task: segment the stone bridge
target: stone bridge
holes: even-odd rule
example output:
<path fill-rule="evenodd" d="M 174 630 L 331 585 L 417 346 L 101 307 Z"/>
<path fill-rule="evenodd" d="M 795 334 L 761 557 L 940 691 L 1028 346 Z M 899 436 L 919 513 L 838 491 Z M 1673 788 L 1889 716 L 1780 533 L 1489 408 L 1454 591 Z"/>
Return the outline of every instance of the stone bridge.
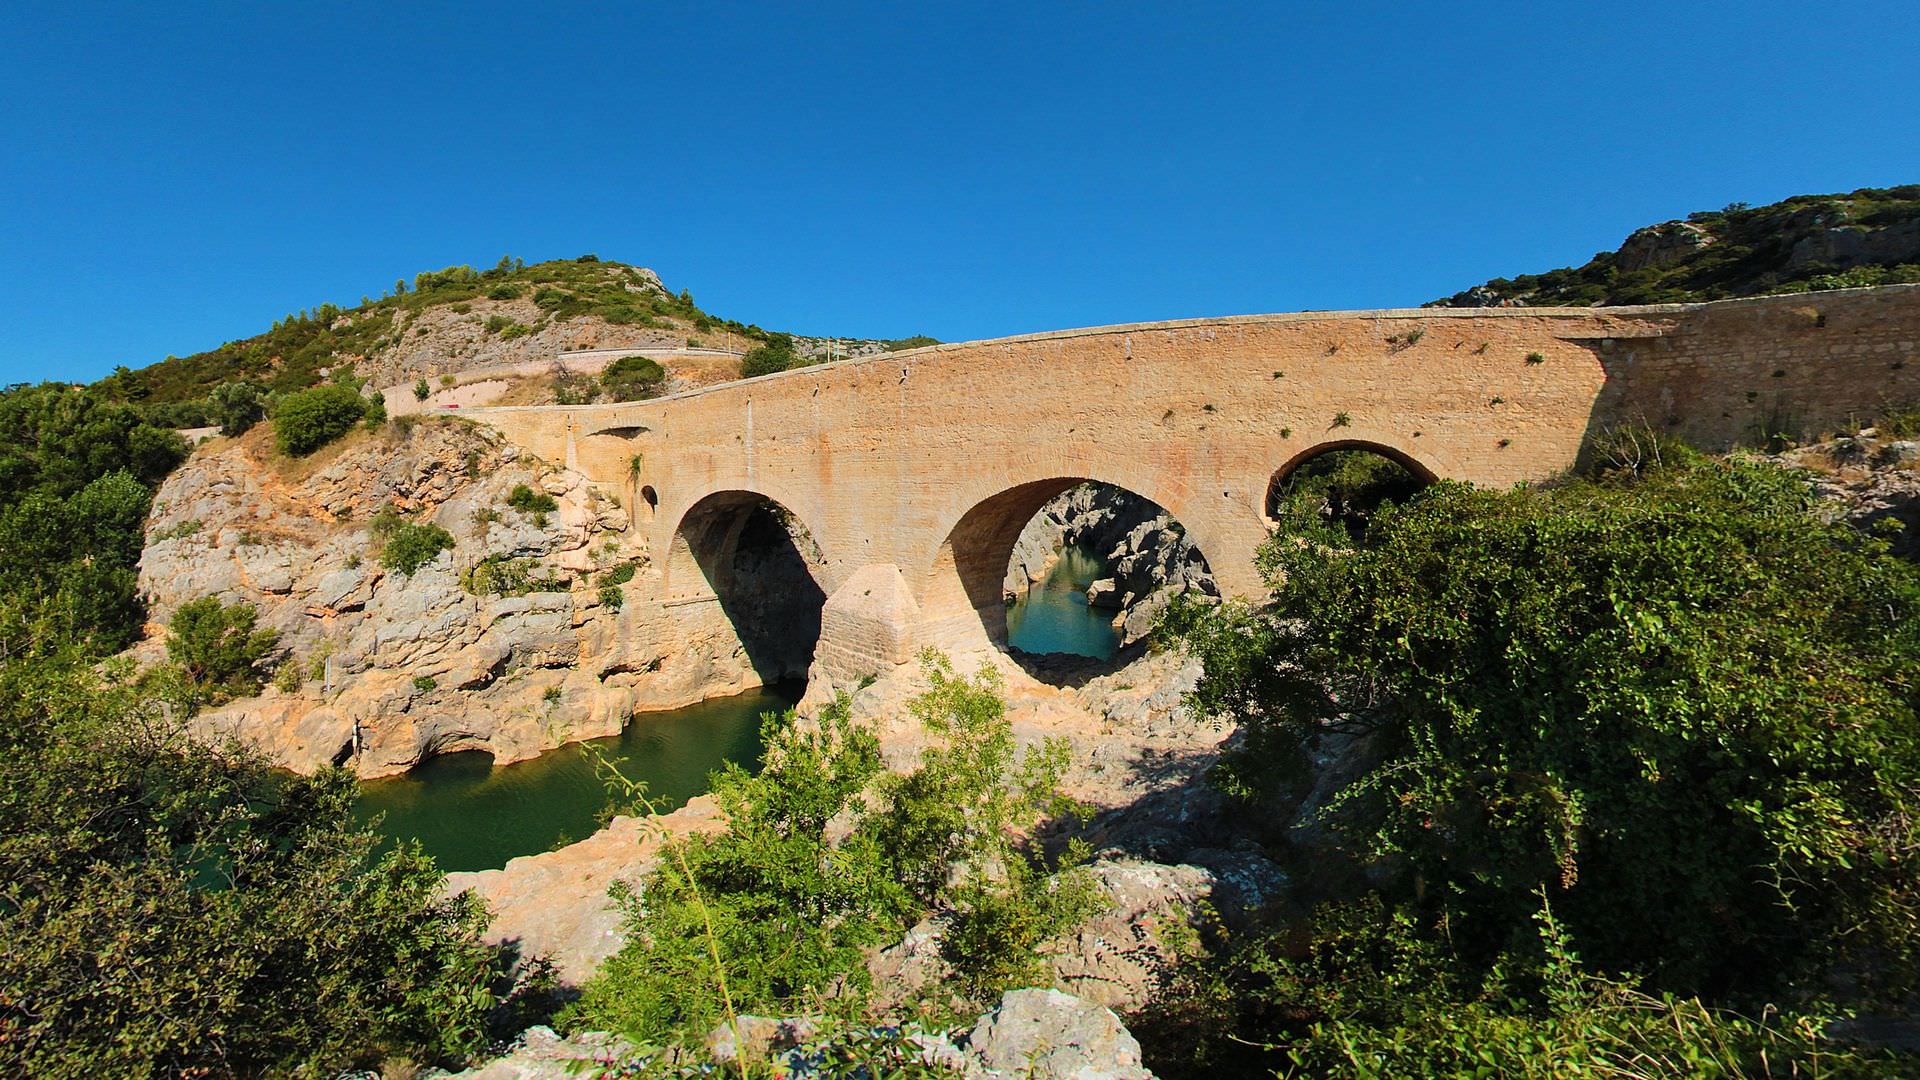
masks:
<path fill-rule="evenodd" d="M 1021 526 L 1052 496 L 1087 479 L 1120 486 L 1159 504 L 1185 526 L 1227 593 L 1257 594 L 1254 549 L 1268 534 L 1268 489 L 1305 460 L 1334 448 L 1368 447 L 1427 475 L 1495 486 L 1547 479 L 1573 466 L 1589 434 L 1614 424 L 1646 423 L 1713 450 L 1778 433 L 1801 435 L 1867 421 L 1888 401 L 1920 402 L 1920 285 L 1684 305 L 1564 309 L 1426 309 L 1284 314 L 1124 325 L 928 347 L 765 376 L 649 401 L 607 405 L 469 410 L 522 446 L 622 491 L 652 554 L 629 602 L 688 608 L 726 600 L 731 553 L 749 508 L 771 501 L 792 515 L 818 547 L 808 557 L 826 600 L 815 667 L 838 681 L 903 663 L 925 644 L 963 655 L 1004 641 L 1003 577 Z"/>

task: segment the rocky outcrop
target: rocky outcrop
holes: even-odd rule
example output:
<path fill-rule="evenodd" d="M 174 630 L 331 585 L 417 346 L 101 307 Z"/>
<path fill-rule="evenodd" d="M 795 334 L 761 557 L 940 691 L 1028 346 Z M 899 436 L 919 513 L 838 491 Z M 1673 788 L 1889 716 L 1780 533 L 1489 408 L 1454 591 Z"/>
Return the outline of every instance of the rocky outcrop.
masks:
<path fill-rule="evenodd" d="M 971 1024 L 932 1033 L 913 1028 L 873 1028 L 856 1034 L 896 1038 L 909 1058 L 971 1080 L 1153 1080 L 1143 1065 L 1139 1044 L 1112 1011 L 1069 994 L 1047 989 L 1019 989 L 1005 992 L 998 1003 Z M 524 1031 L 500 1058 L 450 1076 L 448 1080 L 560 1080 L 573 1076 L 641 1074 L 665 1064 L 671 1076 L 673 1065 L 653 1060 L 663 1056 L 687 1069 L 686 1075 L 706 1075 L 706 1068 L 676 1050 L 644 1051 L 613 1035 L 592 1031 L 564 1037 L 541 1025 Z M 827 1051 L 846 1031 L 811 1017 L 768 1017 L 743 1015 L 714 1029 L 704 1045 L 710 1059 L 726 1067 L 762 1063 L 772 1075 L 797 1078 L 847 1076 L 842 1056 Z"/>
<path fill-rule="evenodd" d="M 1140 1046 L 1111 1010 L 1055 990 L 1025 989 L 1006 992 L 997 1008 L 980 1017 L 961 1044 L 968 1059 L 967 1076 L 981 1080 L 1011 1080 L 1016 1077 L 1057 1077 L 1066 1080 L 1150 1080 L 1152 1074 L 1142 1066 Z"/>
<path fill-rule="evenodd" d="M 673 813 L 642 818 L 622 815 L 586 839 L 549 852 L 513 859 L 503 869 L 447 874 L 449 893 L 472 890 L 486 901 L 493 917 L 489 940 L 514 947 L 519 954 L 546 956 L 560 980 L 576 985 L 584 981 L 598 964 L 616 952 L 623 940 L 620 913 L 609 900 L 608 890 L 617 879 L 636 884 L 653 868 L 665 841 L 721 829 L 725 821 L 711 797 L 701 795 Z"/>
<path fill-rule="evenodd" d="M 1830 520 L 1838 520 L 1889 541 L 1895 554 L 1920 559 L 1920 440 L 1892 437 L 1870 427 L 1850 436 L 1793 449 L 1774 457 L 1780 464 L 1808 471 L 1820 500 L 1816 510 Z"/>
<path fill-rule="evenodd" d="M 1697 224 L 1676 220 L 1635 230 L 1617 250 L 1616 260 L 1621 270 L 1629 272 L 1649 268 L 1663 269 L 1678 264 L 1715 242 L 1715 236 Z"/>
<path fill-rule="evenodd" d="M 616 586 L 618 605 L 602 594 L 610 573 L 651 573 L 651 554 L 614 495 L 461 421 L 443 418 L 355 433 L 303 460 L 274 456 L 265 429 L 205 446 L 170 476 L 156 496 L 139 575 L 154 621 L 143 649 L 155 660 L 163 652 L 164 623 L 179 605 L 206 594 L 255 605 L 262 625 L 281 632 L 281 676 L 258 696 L 203 713 L 195 722 L 208 737 L 233 736 L 265 750 L 280 765 L 303 772 L 330 762 L 350 762 L 364 777 L 398 773 L 433 753 L 480 748 L 502 762 L 524 759 L 568 741 L 617 733 L 635 711 L 670 708 L 760 685 L 763 680 L 716 604 L 670 608 L 630 599 L 636 590 Z M 381 568 L 375 518 L 385 510 L 446 529 L 455 544 L 410 575 Z M 552 511 L 512 509 L 507 497 L 520 484 L 553 500 Z M 516 580 L 489 588 L 473 575 L 482 562 Z"/>
<path fill-rule="evenodd" d="M 1188 590 L 1215 597 L 1219 591 L 1200 551 L 1187 537 L 1183 528 L 1157 505 L 1126 490 L 1105 484 L 1085 483 L 1060 494 L 1044 505 L 1017 538 L 1003 589 L 1009 600 L 1043 578 L 1067 545 L 1075 545 L 1098 554 L 1106 563 L 1111 575 L 1091 584 L 1086 593 L 1091 606 L 1112 610 L 1123 648 L 1147 636 L 1158 613 L 1172 597 Z"/>

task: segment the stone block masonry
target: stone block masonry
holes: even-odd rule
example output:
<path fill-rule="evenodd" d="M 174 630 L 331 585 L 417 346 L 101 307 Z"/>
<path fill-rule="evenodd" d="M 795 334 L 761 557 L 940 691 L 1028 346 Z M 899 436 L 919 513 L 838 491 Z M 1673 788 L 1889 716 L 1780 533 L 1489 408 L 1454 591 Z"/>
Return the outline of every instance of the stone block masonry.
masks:
<path fill-rule="evenodd" d="M 1333 448 L 1362 447 L 1389 455 L 1427 475 L 1495 486 L 1545 479 L 1573 467 L 1589 435 L 1614 425 L 1646 423 L 1713 451 L 1779 434 L 1801 437 L 1865 421 L 1889 405 L 1920 401 L 1920 285 L 1683 305 L 1562 309 L 1423 309 L 1251 316 L 1115 326 L 946 345 L 837 362 L 647 401 L 611 405 L 470 410 L 468 414 L 545 457 L 627 490 L 651 552 L 668 553 L 690 511 L 765 499 L 793 514 L 820 548 L 816 572 L 828 599 L 825 641 L 817 653 L 841 678 L 932 644 L 956 653 L 992 647 L 1004 632 L 1001 582 L 1019 529 L 1047 499 L 1086 479 L 1117 485 L 1158 503 L 1187 528 L 1227 594 L 1258 594 L 1253 552 L 1266 535 L 1268 486 L 1303 461 Z M 657 600 L 706 592 L 698 558 L 656 558 L 636 588 Z M 839 593 L 856 578 L 889 582 L 884 604 Z"/>

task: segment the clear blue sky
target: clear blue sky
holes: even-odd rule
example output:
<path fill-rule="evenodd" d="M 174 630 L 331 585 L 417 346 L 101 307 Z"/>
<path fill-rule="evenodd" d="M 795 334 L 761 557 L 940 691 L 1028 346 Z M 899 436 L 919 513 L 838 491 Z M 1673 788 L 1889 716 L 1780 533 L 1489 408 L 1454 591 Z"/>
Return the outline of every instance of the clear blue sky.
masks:
<path fill-rule="evenodd" d="M 939 5 L 877 4 L 72 4 L 17 1 L 0 11 L 0 381 L 90 377 L 254 333 L 293 309 L 373 295 L 424 268 L 593 253 L 651 267 L 714 313 L 796 332 L 962 339 L 1121 321 L 1250 312 L 1417 304 L 1482 280 L 1580 262 L 1642 224 L 1732 202 L 1920 181 L 1920 14 L 1911 3 L 1439 3 Z"/>

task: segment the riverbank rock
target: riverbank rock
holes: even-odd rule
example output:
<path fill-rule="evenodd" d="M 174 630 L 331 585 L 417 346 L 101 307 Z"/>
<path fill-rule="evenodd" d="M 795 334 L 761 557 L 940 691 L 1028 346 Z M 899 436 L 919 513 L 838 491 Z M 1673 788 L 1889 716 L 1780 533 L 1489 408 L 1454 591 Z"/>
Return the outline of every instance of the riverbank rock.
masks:
<path fill-rule="evenodd" d="M 276 454 L 268 425 L 202 446 L 167 479 L 155 497 L 139 574 L 153 619 L 136 654 L 149 661 L 164 658 L 165 622 L 180 605 L 204 595 L 255 606 L 261 626 L 280 633 L 279 678 L 260 695 L 202 713 L 195 725 L 207 737 L 236 736 L 296 772 L 344 762 L 368 778 L 401 772 L 436 752 L 483 749 L 501 763 L 525 759 L 568 741 L 617 733 L 634 712 L 674 708 L 761 685 L 763 676 L 717 605 L 664 606 L 615 583 L 619 605 L 602 595 L 616 571 L 631 578 L 656 572 L 643 534 L 632 529 L 618 495 L 503 442 L 490 431 L 459 420 L 438 418 L 354 433 L 302 460 Z M 445 528 L 454 544 L 409 575 L 381 567 L 381 525 L 395 517 Z M 508 501 L 523 486 L 536 501 L 516 510 Z M 762 583 L 776 593 L 791 582 Z"/>
<path fill-rule="evenodd" d="M 1808 471 L 1820 500 L 1815 512 L 1888 540 L 1895 553 L 1910 558 L 1920 557 L 1920 441 L 1884 435 L 1873 429 L 1773 455 L 1776 462 Z"/>
<path fill-rule="evenodd" d="M 877 1027 L 853 1032 L 864 1039 L 879 1037 L 894 1041 L 912 1058 L 970 1080 L 1152 1080 L 1153 1074 L 1143 1066 L 1139 1044 L 1112 1010 L 1054 989 L 1019 989 L 1005 992 L 998 1003 L 971 1023 L 944 1032 L 894 1027 Z M 562 1038 L 547 1027 L 533 1027 L 522 1033 L 504 1055 L 469 1070 L 448 1075 L 449 1080 L 552 1080 L 585 1075 L 654 1075 L 646 1069 L 660 1067 L 660 1051 L 644 1052 L 614 1035 L 593 1031 Z M 827 1052 L 848 1034 L 810 1017 L 767 1017 L 747 1015 L 717 1027 L 704 1041 L 708 1056 L 722 1067 L 747 1062 L 765 1063 L 772 1075 L 798 1079 L 847 1076 L 844 1056 Z M 699 1075 L 706 1067 L 682 1056 L 687 1075 Z"/>
<path fill-rule="evenodd" d="M 1046 1077 L 1064 1080 L 1151 1080 L 1152 1074 L 1142 1064 L 1139 1044 L 1111 1010 L 1057 990 L 1027 989 L 1008 991 L 996 1008 L 981 1017 L 960 1044 L 967 1058 L 966 1075 L 972 1080 L 1010 1080 L 1028 1077 Z"/>
<path fill-rule="evenodd" d="M 675 838 L 721 830 L 725 822 L 711 796 L 700 796 L 673 813 L 642 818 L 621 815 L 588 838 L 553 851 L 513 859 L 502 869 L 448 874 L 446 888 L 451 895 L 470 889 L 486 901 L 493 916 L 487 940 L 514 947 L 521 956 L 544 956 L 553 963 L 556 976 L 574 986 L 585 981 L 601 961 L 617 952 L 624 940 L 622 918 L 607 892 L 616 880 L 637 884 L 654 866 L 665 842 Z"/>

